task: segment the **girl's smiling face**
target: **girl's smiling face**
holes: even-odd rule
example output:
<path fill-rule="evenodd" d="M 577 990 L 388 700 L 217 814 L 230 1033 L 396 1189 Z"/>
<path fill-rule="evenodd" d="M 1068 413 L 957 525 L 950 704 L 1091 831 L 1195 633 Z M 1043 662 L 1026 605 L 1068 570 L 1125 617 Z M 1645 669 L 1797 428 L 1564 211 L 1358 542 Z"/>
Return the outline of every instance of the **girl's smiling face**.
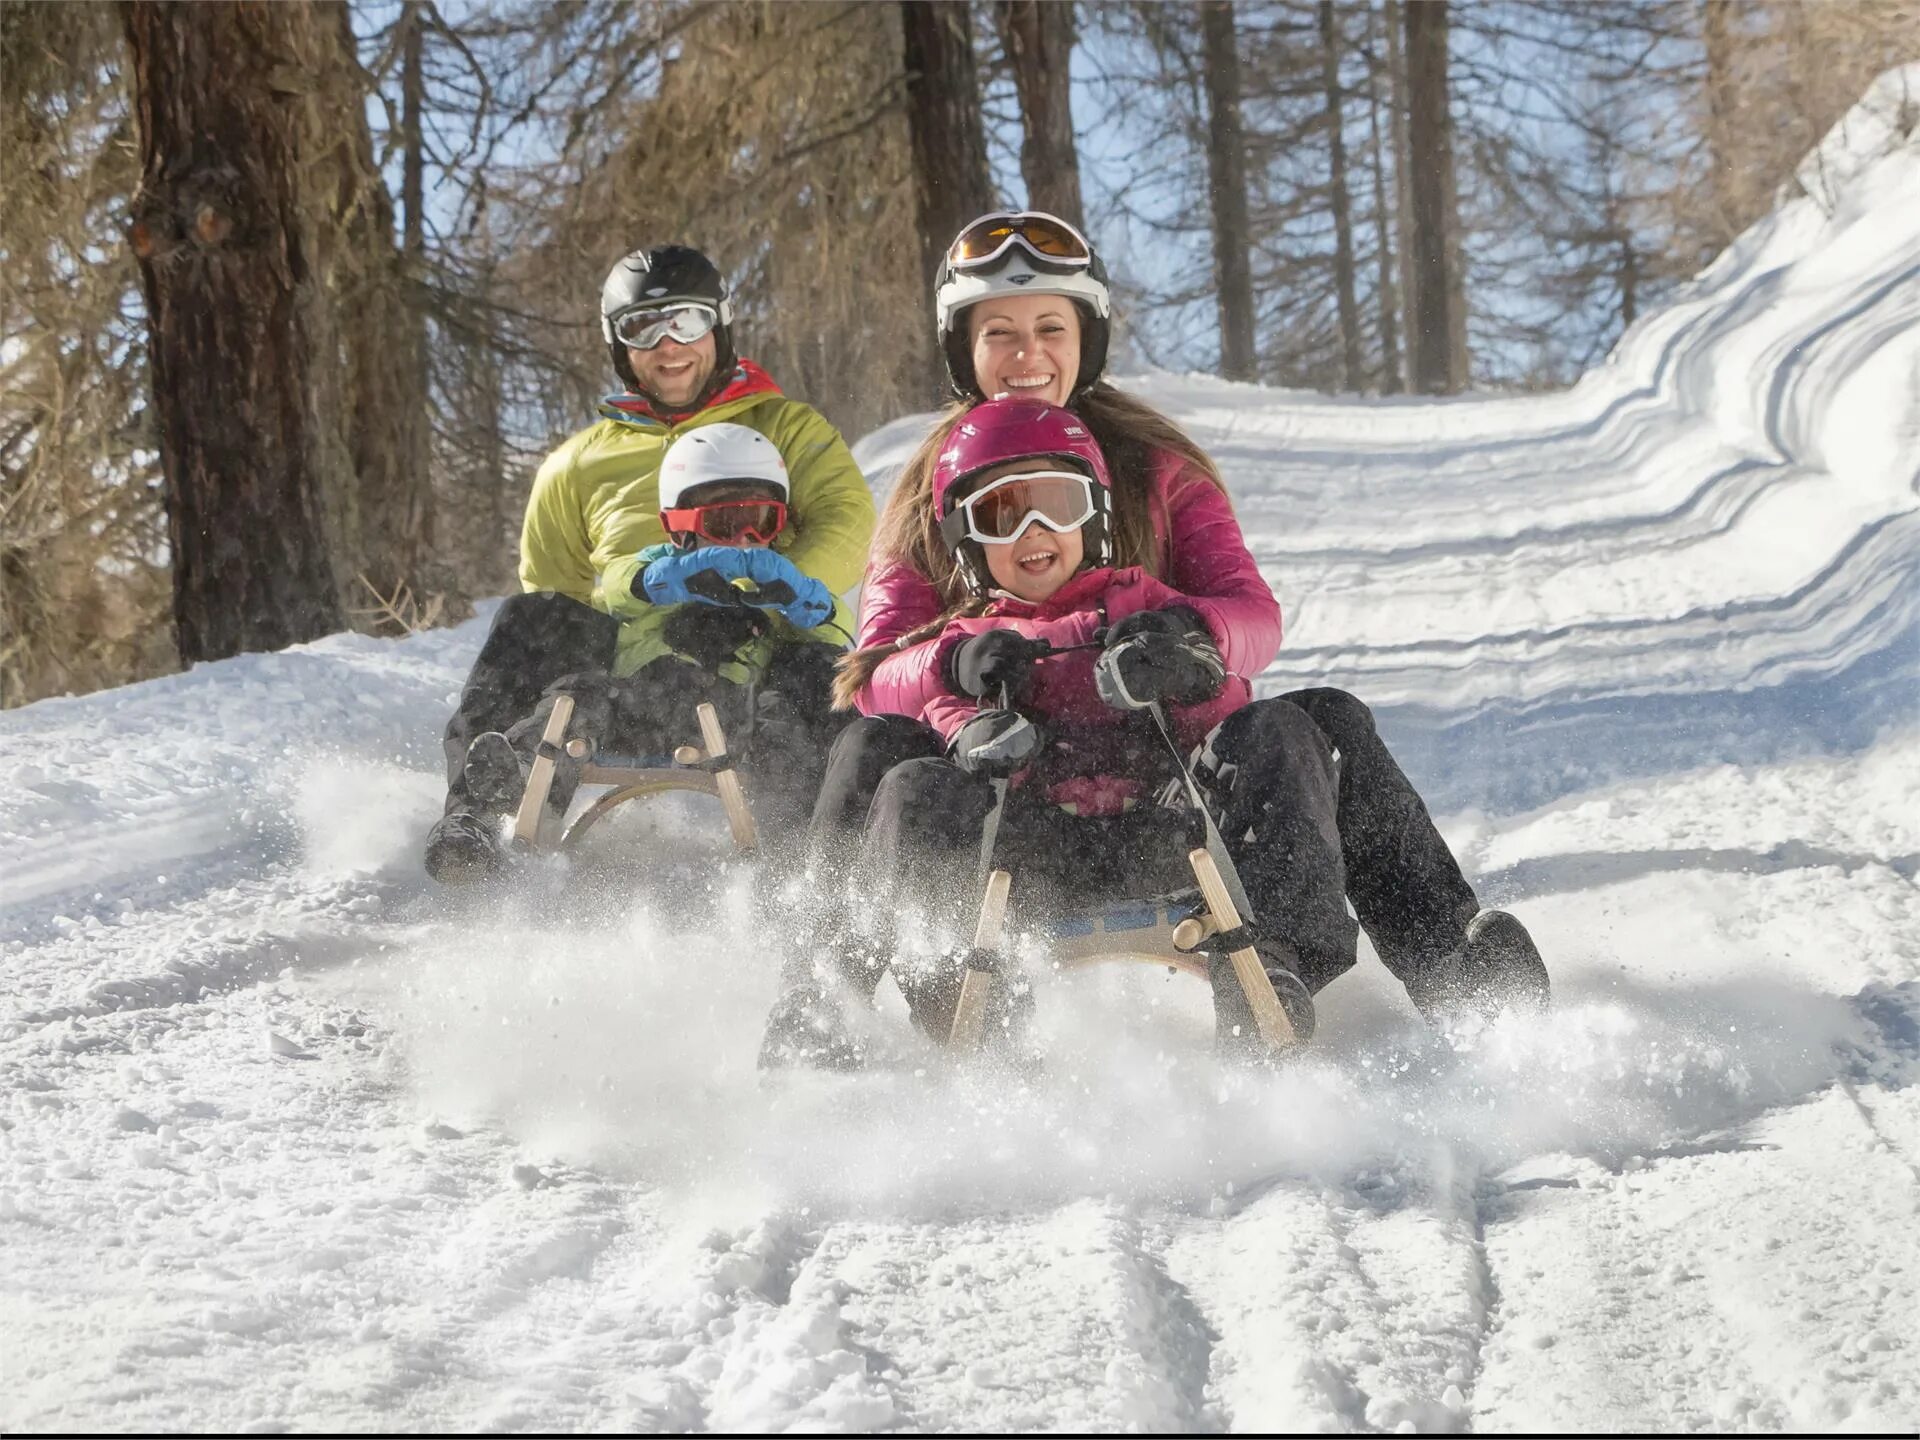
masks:
<path fill-rule="evenodd" d="M 995 588 L 1028 602 L 1042 602 L 1058 591 L 1081 566 L 1085 553 L 1081 530 L 1059 533 L 1032 519 L 1011 543 L 980 543 Z M 1012 475 L 1064 469 L 1060 461 L 1044 456 L 1012 462 L 986 470 L 968 487 L 973 494 L 995 481 Z"/>

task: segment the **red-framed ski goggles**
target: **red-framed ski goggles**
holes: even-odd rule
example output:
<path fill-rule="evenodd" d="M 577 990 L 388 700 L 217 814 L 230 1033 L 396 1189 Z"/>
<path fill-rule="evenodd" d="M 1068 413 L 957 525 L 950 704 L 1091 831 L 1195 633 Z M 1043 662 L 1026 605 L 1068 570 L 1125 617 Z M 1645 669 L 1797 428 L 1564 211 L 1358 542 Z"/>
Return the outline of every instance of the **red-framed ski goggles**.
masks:
<path fill-rule="evenodd" d="M 1044 212 L 1004 212 L 981 217 L 964 228 L 950 246 L 946 259 L 955 271 L 963 272 L 995 264 L 1013 245 L 1019 245 L 1041 267 L 1061 271 L 1085 269 L 1092 261 L 1092 250 L 1085 238 L 1071 224 Z"/>
<path fill-rule="evenodd" d="M 670 337 L 683 344 L 692 344 L 713 330 L 719 323 L 719 314 L 712 306 L 694 302 L 679 302 L 667 306 L 630 310 L 615 317 L 611 322 L 614 334 L 623 344 L 634 349 L 651 350 Z"/>
<path fill-rule="evenodd" d="M 1035 522 L 1057 533 L 1075 532 L 1098 514 L 1093 481 L 1084 474 L 1063 470 L 1018 473 L 999 479 L 962 499 L 941 525 L 952 545 L 964 538 L 987 544 L 1011 544 Z"/>
<path fill-rule="evenodd" d="M 716 544 L 732 545 L 743 544 L 769 545 L 786 524 L 787 506 L 783 501 L 760 500 L 736 500 L 663 510 L 660 515 L 663 526 L 671 535 L 691 534 Z"/>

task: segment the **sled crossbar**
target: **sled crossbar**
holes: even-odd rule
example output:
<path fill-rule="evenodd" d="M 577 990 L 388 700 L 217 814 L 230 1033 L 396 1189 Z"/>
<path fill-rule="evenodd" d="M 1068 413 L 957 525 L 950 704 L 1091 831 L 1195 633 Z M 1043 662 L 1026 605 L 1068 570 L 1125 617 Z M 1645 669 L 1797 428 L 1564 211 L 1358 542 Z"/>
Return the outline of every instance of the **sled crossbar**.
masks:
<path fill-rule="evenodd" d="M 703 744 L 679 746 L 668 765 L 666 758 L 605 756 L 589 759 L 592 747 L 583 740 L 564 741 L 575 708 L 571 696 L 557 696 L 545 726 L 513 826 L 513 843 L 520 849 L 569 849 L 606 813 L 628 801 L 671 791 L 711 795 L 721 800 L 735 845 L 744 854 L 757 847 L 757 833 L 714 706 L 704 702 L 695 708 Z M 578 783 L 606 785 L 614 788 L 598 798 L 566 829 L 546 805 L 557 775 L 558 757 L 566 757 L 579 764 Z"/>

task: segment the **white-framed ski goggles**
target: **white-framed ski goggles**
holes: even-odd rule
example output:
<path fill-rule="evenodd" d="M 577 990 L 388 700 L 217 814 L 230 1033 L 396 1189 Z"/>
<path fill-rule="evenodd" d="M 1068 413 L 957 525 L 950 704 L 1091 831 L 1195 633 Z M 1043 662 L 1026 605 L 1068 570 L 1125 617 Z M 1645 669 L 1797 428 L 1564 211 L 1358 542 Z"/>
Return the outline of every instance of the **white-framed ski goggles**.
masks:
<path fill-rule="evenodd" d="M 1016 244 L 1041 268 L 1062 273 L 1085 269 L 1092 261 L 1092 248 L 1078 230 L 1058 217 L 1042 212 L 1004 212 L 983 216 L 966 226 L 952 243 L 947 254 L 948 262 L 957 273 L 992 266 Z"/>
<path fill-rule="evenodd" d="M 619 315 L 611 322 L 615 337 L 630 349 L 651 350 L 669 337 L 683 344 L 692 344 L 712 331 L 721 322 L 718 312 L 709 305 L 693 302 L 680 302 L 668 306 L 630 310 Z"/>
<path fill-rule="evenodd" d="M 1057 533 L 1069 533 L 1086 525 L 1099 512 L 1092 479 L 1081 473 L 1061 470 L 1017 473 L 995 481 L 963 499 L 941 523 L 950 545 L 967 538 L 985 544 L 1012 544 L 1035 522 Z"/>

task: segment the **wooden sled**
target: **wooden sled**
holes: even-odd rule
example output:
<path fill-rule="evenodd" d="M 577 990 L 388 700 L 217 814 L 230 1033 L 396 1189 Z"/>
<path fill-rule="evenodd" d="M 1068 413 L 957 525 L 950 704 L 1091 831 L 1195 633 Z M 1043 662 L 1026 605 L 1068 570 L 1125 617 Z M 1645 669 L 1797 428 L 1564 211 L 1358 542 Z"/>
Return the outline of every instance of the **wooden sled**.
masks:
<path fill-rule="evenodd" d="M 1046 931 L 1048 950 L 1064 968 L 1118 961 L 1165 965 L 1203 979 L 1209 976 L 1210 955 L 1202 948 L 1212 937 L 1240 932 L 1243 920 L 1209 848 L 1197 845 L 1187 854 L 1200 894 L 1199 908 L 1176 906 L 1163 901 L 1109 907 L 1091 914 L 1053 923 Z M 1013 876 L 997 868 L 989 875 L 948 1040 L 948 1049 L 963 1054 L 976 1053 L 983 1041 L 985 1018 L 1003 960 L 1001 945 Z M 1228 953 L 1262 1036 L 1278 1052 L 1294 1047 L 1298 1038 L 1251 943 Z"/>
<path fill-rule="evenodd" d="M 715 708 L 706 702 L 694 709 L 703 744 L 682 746 L 674 751 L 672 767 L 650 766 L 613 756 L 596 758 L 592 742 L 582 737 L 565 738 L 575 707 L 571 696 L 557 696 L 544 730 L 512 828 L 511 843 L 516 850 L 536 852 L 569 851 L 605 814 L 630 801 L 675 790 L 715 796 L 722 802 L 736 849 L 746 855 L 757 848 L 757 832 Z M 579 766 L 579 784 L 611 786 L 569 825 L 547 805 L 560 763 Z"/>

